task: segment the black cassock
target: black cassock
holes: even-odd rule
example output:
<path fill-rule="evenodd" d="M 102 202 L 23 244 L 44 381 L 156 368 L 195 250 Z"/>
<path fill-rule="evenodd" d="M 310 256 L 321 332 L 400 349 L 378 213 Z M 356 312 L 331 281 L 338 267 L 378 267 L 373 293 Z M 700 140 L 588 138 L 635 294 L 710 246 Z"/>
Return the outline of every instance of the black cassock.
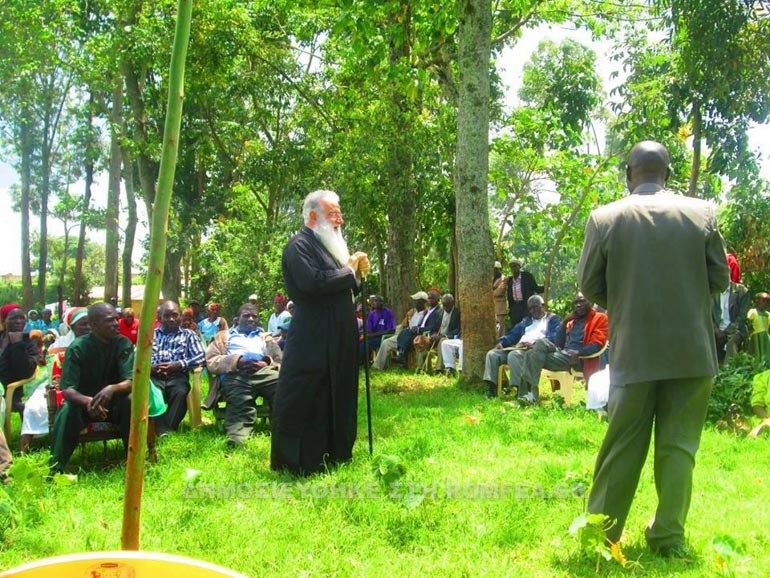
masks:
<path fill-rule="evenodd" d="M 272 410 L 271 468 L 286 469 L 299 474 L 308 474 L 324 470 L 324 464 L 332 464 L 351 459 L 357 428 L 358 368 L 358 330 L 353 299 L 356 283 L 353 270 L 336 261 L 308 227 L 304 227 L 285 247 L 282 259 L 282 271 L 288 296 L 296 305 L 289 329 Z"/>

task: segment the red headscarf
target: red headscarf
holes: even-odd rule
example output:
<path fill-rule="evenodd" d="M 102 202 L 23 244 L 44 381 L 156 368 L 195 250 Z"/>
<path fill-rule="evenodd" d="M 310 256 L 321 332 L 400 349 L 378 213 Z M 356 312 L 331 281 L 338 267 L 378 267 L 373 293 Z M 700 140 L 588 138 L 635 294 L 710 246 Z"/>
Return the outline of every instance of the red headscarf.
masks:
<path fill-rule="evenodd" d="M 0 322 L 4 323 L 6 319 L 10 312 L 16 309 L 21 309 L 21 305 L 14 303 L 9 303 L 0 308 Z"/>
<path fill-rule="evenodd" d="M 727 252 L 727 261 L 730 271 L 730 275 L 732 283 L 741 283 L 741 269 L 738 261 L 736 256 L 731 252 Z"/>

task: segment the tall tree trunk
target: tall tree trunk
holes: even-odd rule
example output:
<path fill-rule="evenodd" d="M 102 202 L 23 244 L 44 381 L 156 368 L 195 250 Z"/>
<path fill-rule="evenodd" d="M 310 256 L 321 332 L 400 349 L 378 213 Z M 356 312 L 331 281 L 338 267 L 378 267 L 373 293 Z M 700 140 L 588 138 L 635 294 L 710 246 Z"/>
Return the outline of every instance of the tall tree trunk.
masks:
<path fill-rule="evenodd" d="M 164 299 L 179 302 L 180 290 L 182 284 L 181 271 L 181 265 L 183 253 L 171 250 L 167 245 L 165 263 L 162 282 L 162 295 Z"/>
<path fill-rule="evenodd" d="M 388 293 L 396 318 L 401 318 L 410 306 L 409 295 L 420 289 L 417 285 L 417 271 L 414 238 L 417 229 L 416 220 L 417 195 L 414 179 L 412 143 L 410 138 L 413 133 L 413 113 L 411 104 L 399 86 L 390 93 L 390 117 L 388 125 L 393 132 L 388 139 L 388 150 L 386 164 L 387 184 L 390 201 L 387 208 L 389 257 L 387 271 Z M 405 2 L 398 7 L 399 11 L 390 18 L 394 24 L 399 23 L 401 28 L 400 41 L 391 40 L 389 50 L 390 63 L 394 66 L 409 60 L 411 48 L 411 12 L 409 3 Z"/>
<path fill-rule="evenodd" d="M 137 164 L 139 179 L 139 184 L 147 212 L 148 219 L 152 222 L 153 205 L 155 198 L 158 163 L 152 160 L 147 151 L 149 136 L 147 125 L 147 119 L 140 82 L 130 62 L 124 59 L 122 66 L 130 108 L 135 127 L 134 140 L 139 152 L 134 156 Z"/>
<path fill-rule="evenodd" d="M 83 297 L 88 288 L 83 287 L 83 265 L 85 250 L 87 216 L 90 209 L 94 171 L 94 155 L 90 154 L 85 154 L 85 182 L 81 221 L 79 232 L 73 281 L 73 286 L 72 297 L 73 305 L 83 305 Z M 88 115 L 88 132 L 89 136 L 87 146 L 88 150 L 94 145 L 91 133 L 93 118 L 93 106 L 94 98 L 92 92 L 89 96 Z"/>
<path fill-rule="evenodd" d="M 132 259 L 134 242 L 138 220 L 137 216 L 136 199 L 134 188 L 134 178 L 133 165 L 129 150 L 125 148 L 121 148 L 124 171 L 124 181 L 126 196 L 126 204 L 128 213 L 122 257 L 122 307 L 130 307 L 132 303 L 131 295 L 132 287 Z"/>
<path fill-rule="evenodd" d="M 122 138 L 122 117 L 123 93 L 122 78 L 117 78 L 112 93 L 111 126 L 111 136 L 108 195 L 107 201 L 106 224 L 104 297 L 106 302 L 118 298 L 119 229 L 120 189 L 122 160 L 120 142 Z"/>
<path fill-rule="evenodd" d="M 68 263 L 70 239 L 70 227 L 68 227 L 68 220 L 64 219 L 64 237 L 62 257 L 58 282 L 56 287 L 60 288 L 64 286 L 66 272 Z"/>
<path fill-rule="evenodd" d="M 47 233 L 48 201 L 50 192 L 51 152 L 52 137 L 49 145 L 48 134 L 52 130 L 49 117 L 46 115 L 43 134 L 43 144 L 41 158 L 40 215 L 40 231 L 38 253 L 39 260 L 38 267 L 37 292 L 36 300 L 43 307 L 46 302 L 46 289 L 48 252 Z"/>
<path fill-rule="evenodd" d="M 495 333 L 492 291 L 489 281 L 490 267 L 494 259 L 492 239 L 489 224 L 487 188 L 488 176 L 489 94 L 489 70 L 491 23 L 491 4 L 485 0 L 458 0 L 459 18 L 458 99 L 457 149 L 455 163 L 456 229 L 458 255 L 458 297 L 462 305 L 463 321 L 462 331 L 464 352 L 463 369 L 463 380 L 467 382 L 479 382 L 483 375 L 485 352 L 494 345 Z"/>
<path fill-rule="evenodd" d="M 693 155 L 688 190 L 688 195 L 692 197 L 696 196 L 697 192 L 697 184 L 699 177 L 701 162 L 702 126 L 701 110 L 699 104 L 696 102 L 693 103 L 692 116 L 693 128 L 692 132 L 693 140 Z"/>
<path fill-rule="evenodd" d="M 32 309 L 34 302 L 31 273 L 30 250 L 30 205 L 33 144 L 32 124 L 29 117 L 29 110 L 23 113 L 19 131 L 21 146 L 21 255 L 22 277 L 22 292 L 24 310 Z"/>

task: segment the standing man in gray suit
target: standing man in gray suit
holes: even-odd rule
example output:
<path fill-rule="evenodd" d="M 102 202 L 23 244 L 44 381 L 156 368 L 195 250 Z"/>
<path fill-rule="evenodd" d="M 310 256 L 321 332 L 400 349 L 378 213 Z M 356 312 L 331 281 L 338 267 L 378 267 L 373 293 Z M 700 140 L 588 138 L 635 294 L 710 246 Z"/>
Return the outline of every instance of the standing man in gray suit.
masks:
<path fill-rule="evenodd" d="M 609 427 L 597 458 L 587 510 L 608 515 L 615 523 L 606 535 L 611 542 L 619 541 L 639 480 L 655 424 L 654 469 L 658 503 L 655 517 L 645 533 L 649 547 L 665 557 L 687 556 L 684 526 L 690 504 L 694 464 L 714 376 L 718 368 L 711 313 L 712 295 L 724 291 L 730 280 L 723 240 L 716 226 L 714 207 L 705 201 L 670 193 L 663 188 L 670 173 L 668 150 L 658 142 L 644 141 L 631 148 L 626 174 L 630 196 L 593 211 L 586 225 L 585 241 L 578 269 L 579 284 L 586 297 L 607 308 L 610 321 L 610 368 Z"/>

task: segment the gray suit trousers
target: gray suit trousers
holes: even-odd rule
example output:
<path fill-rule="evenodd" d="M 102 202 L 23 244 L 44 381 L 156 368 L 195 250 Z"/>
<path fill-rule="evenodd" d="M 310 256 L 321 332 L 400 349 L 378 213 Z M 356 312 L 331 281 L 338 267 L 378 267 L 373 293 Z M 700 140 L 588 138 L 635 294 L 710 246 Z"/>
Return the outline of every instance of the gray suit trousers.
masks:
<path fill-rule="evenodd" d="M 609 426 L 597 458 L 588 504 L 588 512 L 605 514 L 617 522 L 606 534 L 614 543 L 620 539 L 648 452 L 654 426 L 655 437 L 654 454 L 654 473 L 658 504 L 654 520 L 646 531 L 647 543 L 654 549 L 683 544 L 685 523 L 690 504 L 692 488 L 692 475 L 713 381 L 711 377 L 664 380 L 611 386 L 608 407 Z"/>

